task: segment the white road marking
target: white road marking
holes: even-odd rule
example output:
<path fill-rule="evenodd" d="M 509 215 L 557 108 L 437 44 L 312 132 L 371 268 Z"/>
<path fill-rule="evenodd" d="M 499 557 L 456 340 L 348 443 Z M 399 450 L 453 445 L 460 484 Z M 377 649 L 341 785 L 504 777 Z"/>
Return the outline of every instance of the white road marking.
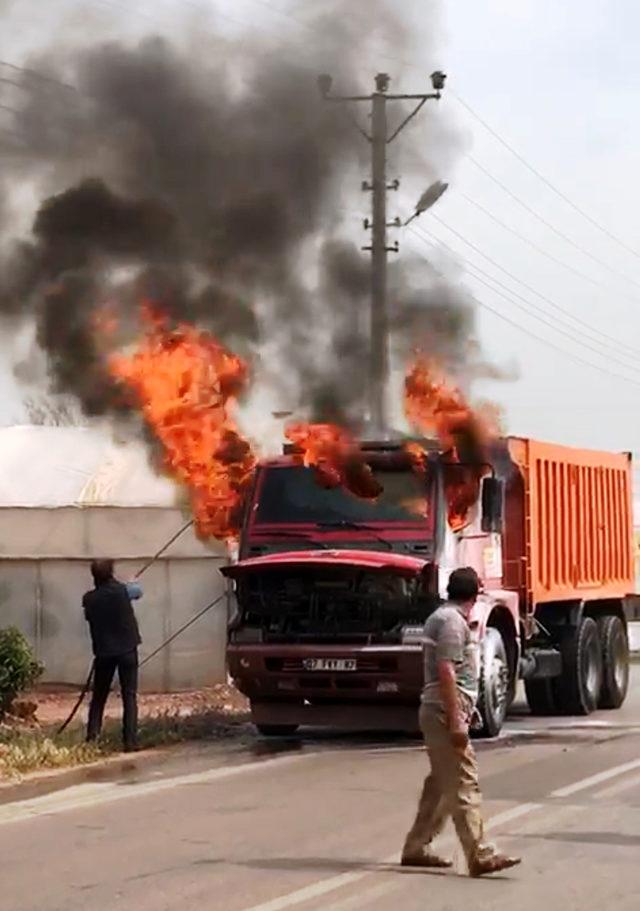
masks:
<path fill-rule="evenodd" d="M 245 911 L 280 911 L 298 904 L 318 898 L 344 887 L 360 881 L 371 873 L 370 868 L 357 872 L 340 874 L 334 877 L 316 882 L 287 894 L 252 907 Z M 393 863 L 398 857 L 397 853 L 380 863 L 383 865 Z"/>
<path fill-rule="evenodd" d="M 611 797 L 636 786 L 640 786 L 640 774 L 625 779 L 597 792 L 593 796 L 595 800 Z"/>
<path fill-rule="evenodd" d="M 204 785 L 243 774 L 260 772 L 321 756 L 321 751 L 286 756 L 163 779 L 130 784 L 106 783 L 86 784 L 39 798 L 0 806 L 0 825 L 86 808 L 109 802 L 153 794 L 188 785 Z M 345 873 L 316 882 L 287 894 L 251 907 L 245 911 L 280 911 L 323 896 L 361 880 L 387 865 L 399 863 L 398 853 L 355 872 Z M 640 758 L 606 770 L 553 791 L 549 796 L 553 798 L 565 797 L 640 768 Z M 518 805 L 495 815 L 486 822 L 488 830 L 544 808 L 544 804 L 531 802 Z"/>
<path fill-rule="evenodd" d="M 369 867 L 357 872 L 347 873 L 316 882 L 287 894 L 244 910 L 246 911 L 280 911 L 323 896 L 364 879 L 373 872 Z M 550 797 L 562 797 L 571 795 L 640 767 L 640 760 L 635 760 L 588 777 L 551 792 Z M 486 827 L 489 830 L 544 808 L 543 804 L 532 802 L 518 805 L 510 809 L 497 814 L 488 820 Z M 380 867 L 399 862 L 397 853 L 375 864 Z"/>
<path fill-rule="evenodd" d="M 569 796 L 615 777 L 625 774 L 627 772 L 640 768 L 640 758 L 609 769 L 555 790 L 551 792 L 550 797 L 559 798 Z"/>
<path fill-rule="evenodd" d="M 322 755 L 317 752 L 283 756 L 232 766 L 211 769 L 201 772 L 131 784 L 112 782 L 79 785 L 65 790 L 33 799 L 0 805 L 0 826 L 46 815 L 53 815 L 119 800 L 125 800 L 191 785 L 204 785 L 243 774 L 260 773 Z"/>
<path fill-rule="evenodd" d="M 640 729 L 638 722 L 614 722 L 593 720 L 578 722 L 550 722 L 542 726 L 537 727 L 514 725 L 505 725 L 502 729 L 496 740 L 522 735 L 530 736 L 535 735 L 558 735 L 571 732 L 582 732 L 587 733 L 599 730 L 617 730 L 634 731 Z"/>
<path fill-rule="evenodd" d="M 399 856 L 396 852 L 381 861 L 373 861 L 370 866 L 357 872 L 345 873 L 323 880 L 318 881 L 307 886 L 244 910 L 247 911 L 280 911 L 323 896 L 342 888 L 360 881 L 375 872 L 375 868 L 383 868 L 388 865 L 399 863 Z M 486 828 L 490 829 L 518 818 L 542 807 L 539 803 L 525 803 L 502 812 L 489 819 Z M 446 839 L 446 842 L 453 842 L 453 839 Z"/>
<path fill-rule="evenodd" d="M 357 895 L 349 897 L 336 903 L 323 907 L 322 911 L 351 911 L 356 908 L 361 907 L 364 903 L 368 904 L 372 901 L 398 889 L 399 884 L 396 878 L 392 881 L 379 883 L 367 889 L 366 892 L 359 891 Z"/>

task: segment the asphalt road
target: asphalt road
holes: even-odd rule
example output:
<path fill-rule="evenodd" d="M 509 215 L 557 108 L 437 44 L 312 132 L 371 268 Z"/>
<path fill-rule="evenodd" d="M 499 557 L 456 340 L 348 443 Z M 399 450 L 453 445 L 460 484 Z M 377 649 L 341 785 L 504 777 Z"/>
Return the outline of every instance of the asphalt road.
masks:
<path fill-rule="evenodd" d="M 478 881 L 465 877 L 461 855 L 448 831 L 441 847 L 455 858 L 455 869 L 447 873 L 403 870 L 397 866 L 399 847 L 412 816 L 427 759 L 414 741 L 330 736 L 259 746 L 252 751 L 203 747 L 184 753 L 156 772 L 132 773 L 122 782 L 86 784 L 33 800 L 0 805 L 0 908 L 4 911 L 190 911 L 221 909 L 225 911 L 353 911 L 488 909 L 517 911 L 639 911 L 640 895 L 640 675 L 636 671 L 630 700 L 621 711 L 601 713 L 588 719 L 532 719 L 523 712 L 510 719 L 503 739 L 479 745 L 481 777 L 492 838 L 509 852 L 522 853 L 525 863 L 509 875 Z"/>

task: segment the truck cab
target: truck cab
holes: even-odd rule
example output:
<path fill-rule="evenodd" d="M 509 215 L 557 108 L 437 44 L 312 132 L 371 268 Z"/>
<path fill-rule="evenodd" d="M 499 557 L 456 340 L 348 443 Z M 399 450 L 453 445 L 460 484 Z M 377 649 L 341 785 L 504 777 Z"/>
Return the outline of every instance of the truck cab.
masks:
<path fill-rule="evenodd" d="M 303 725 L 415 731 L 422 680 L 421 633 L 426 618 L 442 600 L 449 573 L 455 566 L 471 565 L 478 571 L 484 587 L 471 619 L 482 655 L 480 711 L 485 734 L 498 733 L 515 687 L 519 652 L 518 594 L 502 589 L 503 488 L 491 465 L 473 469 L 444 462 L 434 445 L 420 441 L 425 464 L 420 468 L 406 442 L 360 444 L 360 452 L 383 491 L 374 501 L 356 497 L 341 487 L 324 487 L 313 468 L 303 466 L 293 450 L 258 466 L 245 516 L 237 563 L 223 570 L 235 583 L 237 610 L 229 628 L 228 667 L 237 687 L 250 698 L 254 722 L 264 734 L 286 734 Z M 463 518 L 451 523 L 452 485 L 473 485 L 472 496 Z"/>
<path fill-rule="evenodd" d="M 303 724 L 364 729 L 415 730 L 422 679 L 421 636 L 424 621 L 442 600 L 451 570 L 471 565 L 482 579 L 482 590 L 469 621 L 478 645 L 480 731 L 490 736 L 498 735 L 520 676 L 532 713 L 587 715 L 598 708 L 617 709 L 625 701 L 629 680 L 628 620 L 640 618 L 640 603 L 635 588 L 630 455 L 577 449 L 512 436 L 491 446 L 479 464 L 464 464 L 428 442 L 361 443 L 359 455 L 383 490 L 375 499 L 360 499 L 339 486 L 327 487 L 293 450 L 258 467 L 241 536 L 239 562 L 222 570 L 235 583 L 237 610 L 229 634 L 228 666 L 238 688 L 250 698 L 254 721 L 265 734 L 287 734 Z"/>

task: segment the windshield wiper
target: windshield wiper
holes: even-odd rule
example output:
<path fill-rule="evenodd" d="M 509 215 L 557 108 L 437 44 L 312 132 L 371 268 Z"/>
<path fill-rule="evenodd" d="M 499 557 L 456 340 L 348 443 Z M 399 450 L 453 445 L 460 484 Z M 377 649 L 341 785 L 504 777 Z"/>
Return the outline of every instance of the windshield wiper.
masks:
<path fill-rule="evenodd" d="M 317 528 L 333 529 L 345 528 L 357 530 L 363 530 L 368 532 L 377 540 L 386 546 L 389 550 L 393 550 L 393 544 L 388 540 L 380 535 L 374 527 L 367 524 L 348 520 L 338 520 L 336 521 L 327 521 L 315 523 Z"/>

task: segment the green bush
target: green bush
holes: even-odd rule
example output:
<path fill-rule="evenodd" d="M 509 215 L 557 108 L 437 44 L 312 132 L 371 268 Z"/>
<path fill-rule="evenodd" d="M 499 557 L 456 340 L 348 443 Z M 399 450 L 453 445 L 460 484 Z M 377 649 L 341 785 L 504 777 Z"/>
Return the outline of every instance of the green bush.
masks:
<path fill-rule="evenodd" d="M 43 671 L 43 667 L 35 658 L 32 650 L 25 636 L 15 627 L 0 630 L 0 718 L 8 710 L 15 697 L 21 692 L 33 685 Z"/>

